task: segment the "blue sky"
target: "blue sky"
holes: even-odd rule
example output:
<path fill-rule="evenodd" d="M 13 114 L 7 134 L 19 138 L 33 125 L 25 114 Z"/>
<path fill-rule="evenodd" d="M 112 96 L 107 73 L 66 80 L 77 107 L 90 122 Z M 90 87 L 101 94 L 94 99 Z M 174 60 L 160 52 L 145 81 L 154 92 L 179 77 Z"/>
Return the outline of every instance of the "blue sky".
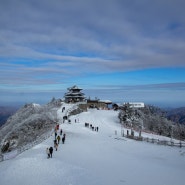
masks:
<path fill-rule="evenodd" d="M 0 104 L 17 102 L 26 103 L 34 102 L 41 103 L 47 103 L 53 97 L 62 98 L 68 87 L 76 85 L 82 88 L 87 97 L 105 99 L 109 99 L 115 102 L 142 101 L 148 104 L 152 104 L 165 107 L 174 107 L 185 106 L 185 12 L 184 14 L 185 1 L 181 0 L 108 0 L 31 0 L 0 0 Z"/>

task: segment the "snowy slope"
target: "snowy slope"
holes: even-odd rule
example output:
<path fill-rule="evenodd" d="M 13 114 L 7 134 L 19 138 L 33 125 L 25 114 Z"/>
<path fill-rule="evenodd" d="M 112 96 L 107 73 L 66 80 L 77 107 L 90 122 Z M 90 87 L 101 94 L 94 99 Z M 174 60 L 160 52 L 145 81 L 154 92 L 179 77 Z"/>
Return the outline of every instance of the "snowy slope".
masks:
<path fill-rule="evenodd" d="M 117 116 L 117 112 L 110 110 L 90 110 L 75 116 L 71 116 L 71 124 L 65 123 L 60 125 L 60 126 L 66 134 L 66 144 L 59 144 L 58 151 L 54 151 L 53 158 L 51 159 L 47 159 L 46 154 L 46 148 L 53 145 L 54 134 L 42 143 L 23 153 L 11 160 L 0 163 L 0 184 L 5 185 L 75 185 L 143 185 L 147 184 L 154 185 L 185 185 L 185 149 L 165 146 L 130 140 L 125 138 L 119 139 L 114 139 L 120 135 L 120 125 Z M 85 121 L 86 122 L 99 127 L 99 131 L 96 132 L 84 126 Z M 64 114 L 59 108 L 58 113 L 58 119 L 61 119 Z M 115 130 L 117 130 L 118 136 L 115 135 Z"/>

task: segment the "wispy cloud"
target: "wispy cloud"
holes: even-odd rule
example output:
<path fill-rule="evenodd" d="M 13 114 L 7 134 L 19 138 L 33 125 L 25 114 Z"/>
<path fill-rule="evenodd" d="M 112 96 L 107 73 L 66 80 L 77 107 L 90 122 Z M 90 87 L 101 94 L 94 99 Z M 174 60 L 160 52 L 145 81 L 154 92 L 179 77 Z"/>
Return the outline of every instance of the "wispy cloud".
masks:
<path fill-rule="evenodd" d="M 181 83 L 182 82 L 178 82 L 176 83 L 167 83 L 153 84 L 137 85 L 104 85 L 98 86 L 98 85 L 93 87 L 92 89 L 99 90 L 97 89 L 112 90 L 150 90 L 148 91 L 155 90 L 183 90 L 181 89 L 185 90 L 185 82 Z"/>
<path fill-rule="evenodd" d="M 162 60 L 165 66 L 174 65 L 182 65 L 182 59 L 175 62 L 167 62 L 172 57 L 184 57 L 183 48 L 185 44 L 184 37 L 184 14 L 181 12 L 184 2 L 179 0 L 178 2 L 170 1 L 139 1 L 132 1 L 132 4 L 127 1 L 101 1 L 77 1 L 60 1 L 56 0 L 51 3 L 48 1 L 18 1 L 9 1 L 1 4 L 1 16 L 0 20 L 1 28 L 0 32 L 1 36 L 0 38 L 1 44 L 0 52 L 1 56 L 11 57 L 42 58 L 49 57 L 53 59 L 63 56 L 73 56 L 81 54 L 84 55 L 89 55 L 104 59 L 110 59 L 114 61 L 129 62 L 134 66 L 141 61 L 145 61 L 145 67 L 152 67 L 146 64 L 150 57 L 151 63 L 155 64 L 154 66 L 160 65 Z M 170 25 L 174 24 L 174 22 L 180 22 L 178 27 L 171 29 Z M 180 36 L 174 33 L 175 31 L 180 32 Z"/>

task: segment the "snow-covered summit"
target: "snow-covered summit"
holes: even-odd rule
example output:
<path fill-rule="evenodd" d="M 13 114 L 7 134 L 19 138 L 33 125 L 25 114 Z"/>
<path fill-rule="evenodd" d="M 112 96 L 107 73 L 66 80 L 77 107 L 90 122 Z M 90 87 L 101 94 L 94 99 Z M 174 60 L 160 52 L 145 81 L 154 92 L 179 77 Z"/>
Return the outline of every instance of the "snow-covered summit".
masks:
<path fill-rule="evenodd" d="M 0 133 L 1 149 L 5 142 L 9 142 L 9 150 L 12 150 L 18 147 L 24 146 L 25 145 L 36 140 L 37 138 L 51 130 L 56 123 L 57 119 L 57 111 L 58 109 L 62 104 L 60 100 L 51 99 L 53 100 L 47 104 L 42 106 L 38 104 L 34 103 L 26 104 L 21 108 L 12 116 L 8 119 L 6 123 L 2 126 L 0 130 Z"/>
<path fill-rule="evenodd" d="M 58 151 L 54 151 L 52 159 L 47 159 L 46 148 L 52 146 L 53 146 L 54 134 L 46 140 L 21 154 L 15 158 L 1 163 L 0 166 L 0 182 L 4 185 L 9 185 L 11 184 L 18 185 L 22 184 L 27 185 L 33 185 L 37 184 L 42 185 L 56 185 L 60 184 L 69 185 L 124 185 L 131 185 L 135 184 L 140 185 L 146 184 L 155 185 L 175 185 L 173 184 L 184 185 L 185 180 L 184 176 L 185 166 L 185 149 L 181 148 L 164 146 L 131 140 L 123 137 L 121 137 L 121 129 L 118 117 L 118 112 L 111 110 L 101 110 L 91 109 L 87 111 L 76 115 L 70 116 L 71 124 L 67 122 L 62 123 L 62 108 L 71 109 L 70 105 L 65 104 L 58 108 L 57 115 L 60 127 L 66 135 L 66 140 L 65 144 L 59 144 Z M 85 123 L 92 124 L 93 127 L 99 127 L 98 131 L 93 130 L 91 127 L 85 127 Z"/>

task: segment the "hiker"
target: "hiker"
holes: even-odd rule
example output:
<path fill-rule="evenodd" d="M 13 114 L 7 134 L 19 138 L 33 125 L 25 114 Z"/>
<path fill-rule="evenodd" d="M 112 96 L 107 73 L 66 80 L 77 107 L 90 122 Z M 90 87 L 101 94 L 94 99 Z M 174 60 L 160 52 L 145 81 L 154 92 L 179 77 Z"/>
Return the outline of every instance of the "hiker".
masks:
<path fill-rule="evenodd" d="M 51 147 L 49 148 L 50 156 L 52 159 L 53 148 L 54 147 Z"/>
<path fill-rule="evenodd" d="M 62 138 L 62 142 L 64 145 L 65 141 L 65 138 L 66 134 L 64 134 Z"/>
<path fill-rule="evenodd" d="M 57 132 L 55 132 L 55 140 L 57 136 Z"/>
<path fill-rule="evenodd" d="M 56 125 L 54 129 L 55 131 L 56 133 L 57 131 L 57 127 Z"/>
<path fill-rule="evenodd" d="M 47 156 L 47 158 L 50 158 L 50 151 L 48 147 L 46 150 Z"/>
<path fill-rule="evenodd" d="M 64 112 L 65 108 L 64 106 L 62 109 L 62 112 Z"/>
<path fill-rule="evenodd" d="M 69 119 L 68 118 L 68 116 L 63 116 L 63 123 L 65 123 L 65 120 Z"/>
<path fill-rule="evenodd" d="M 58 148 L 58 144 L 56 143 L 55 142 L 54 147 L 56 150 L 56 152 Z"/>
<path fill-rule="evenodd" d="M 60 136 L 59 135 L 57 137 L 58 143 L 59 145 L 60 140 Z"/>
<path fill-rule="evenodd" d="M 57 144 L 57 139 L 54 140 L 54 145 Z"/>
<path fill-rule="evenodd" d="M 61 128 L 60 133 L 60 135 L 62 135 L 62 131 L 63 132 Z"/>

